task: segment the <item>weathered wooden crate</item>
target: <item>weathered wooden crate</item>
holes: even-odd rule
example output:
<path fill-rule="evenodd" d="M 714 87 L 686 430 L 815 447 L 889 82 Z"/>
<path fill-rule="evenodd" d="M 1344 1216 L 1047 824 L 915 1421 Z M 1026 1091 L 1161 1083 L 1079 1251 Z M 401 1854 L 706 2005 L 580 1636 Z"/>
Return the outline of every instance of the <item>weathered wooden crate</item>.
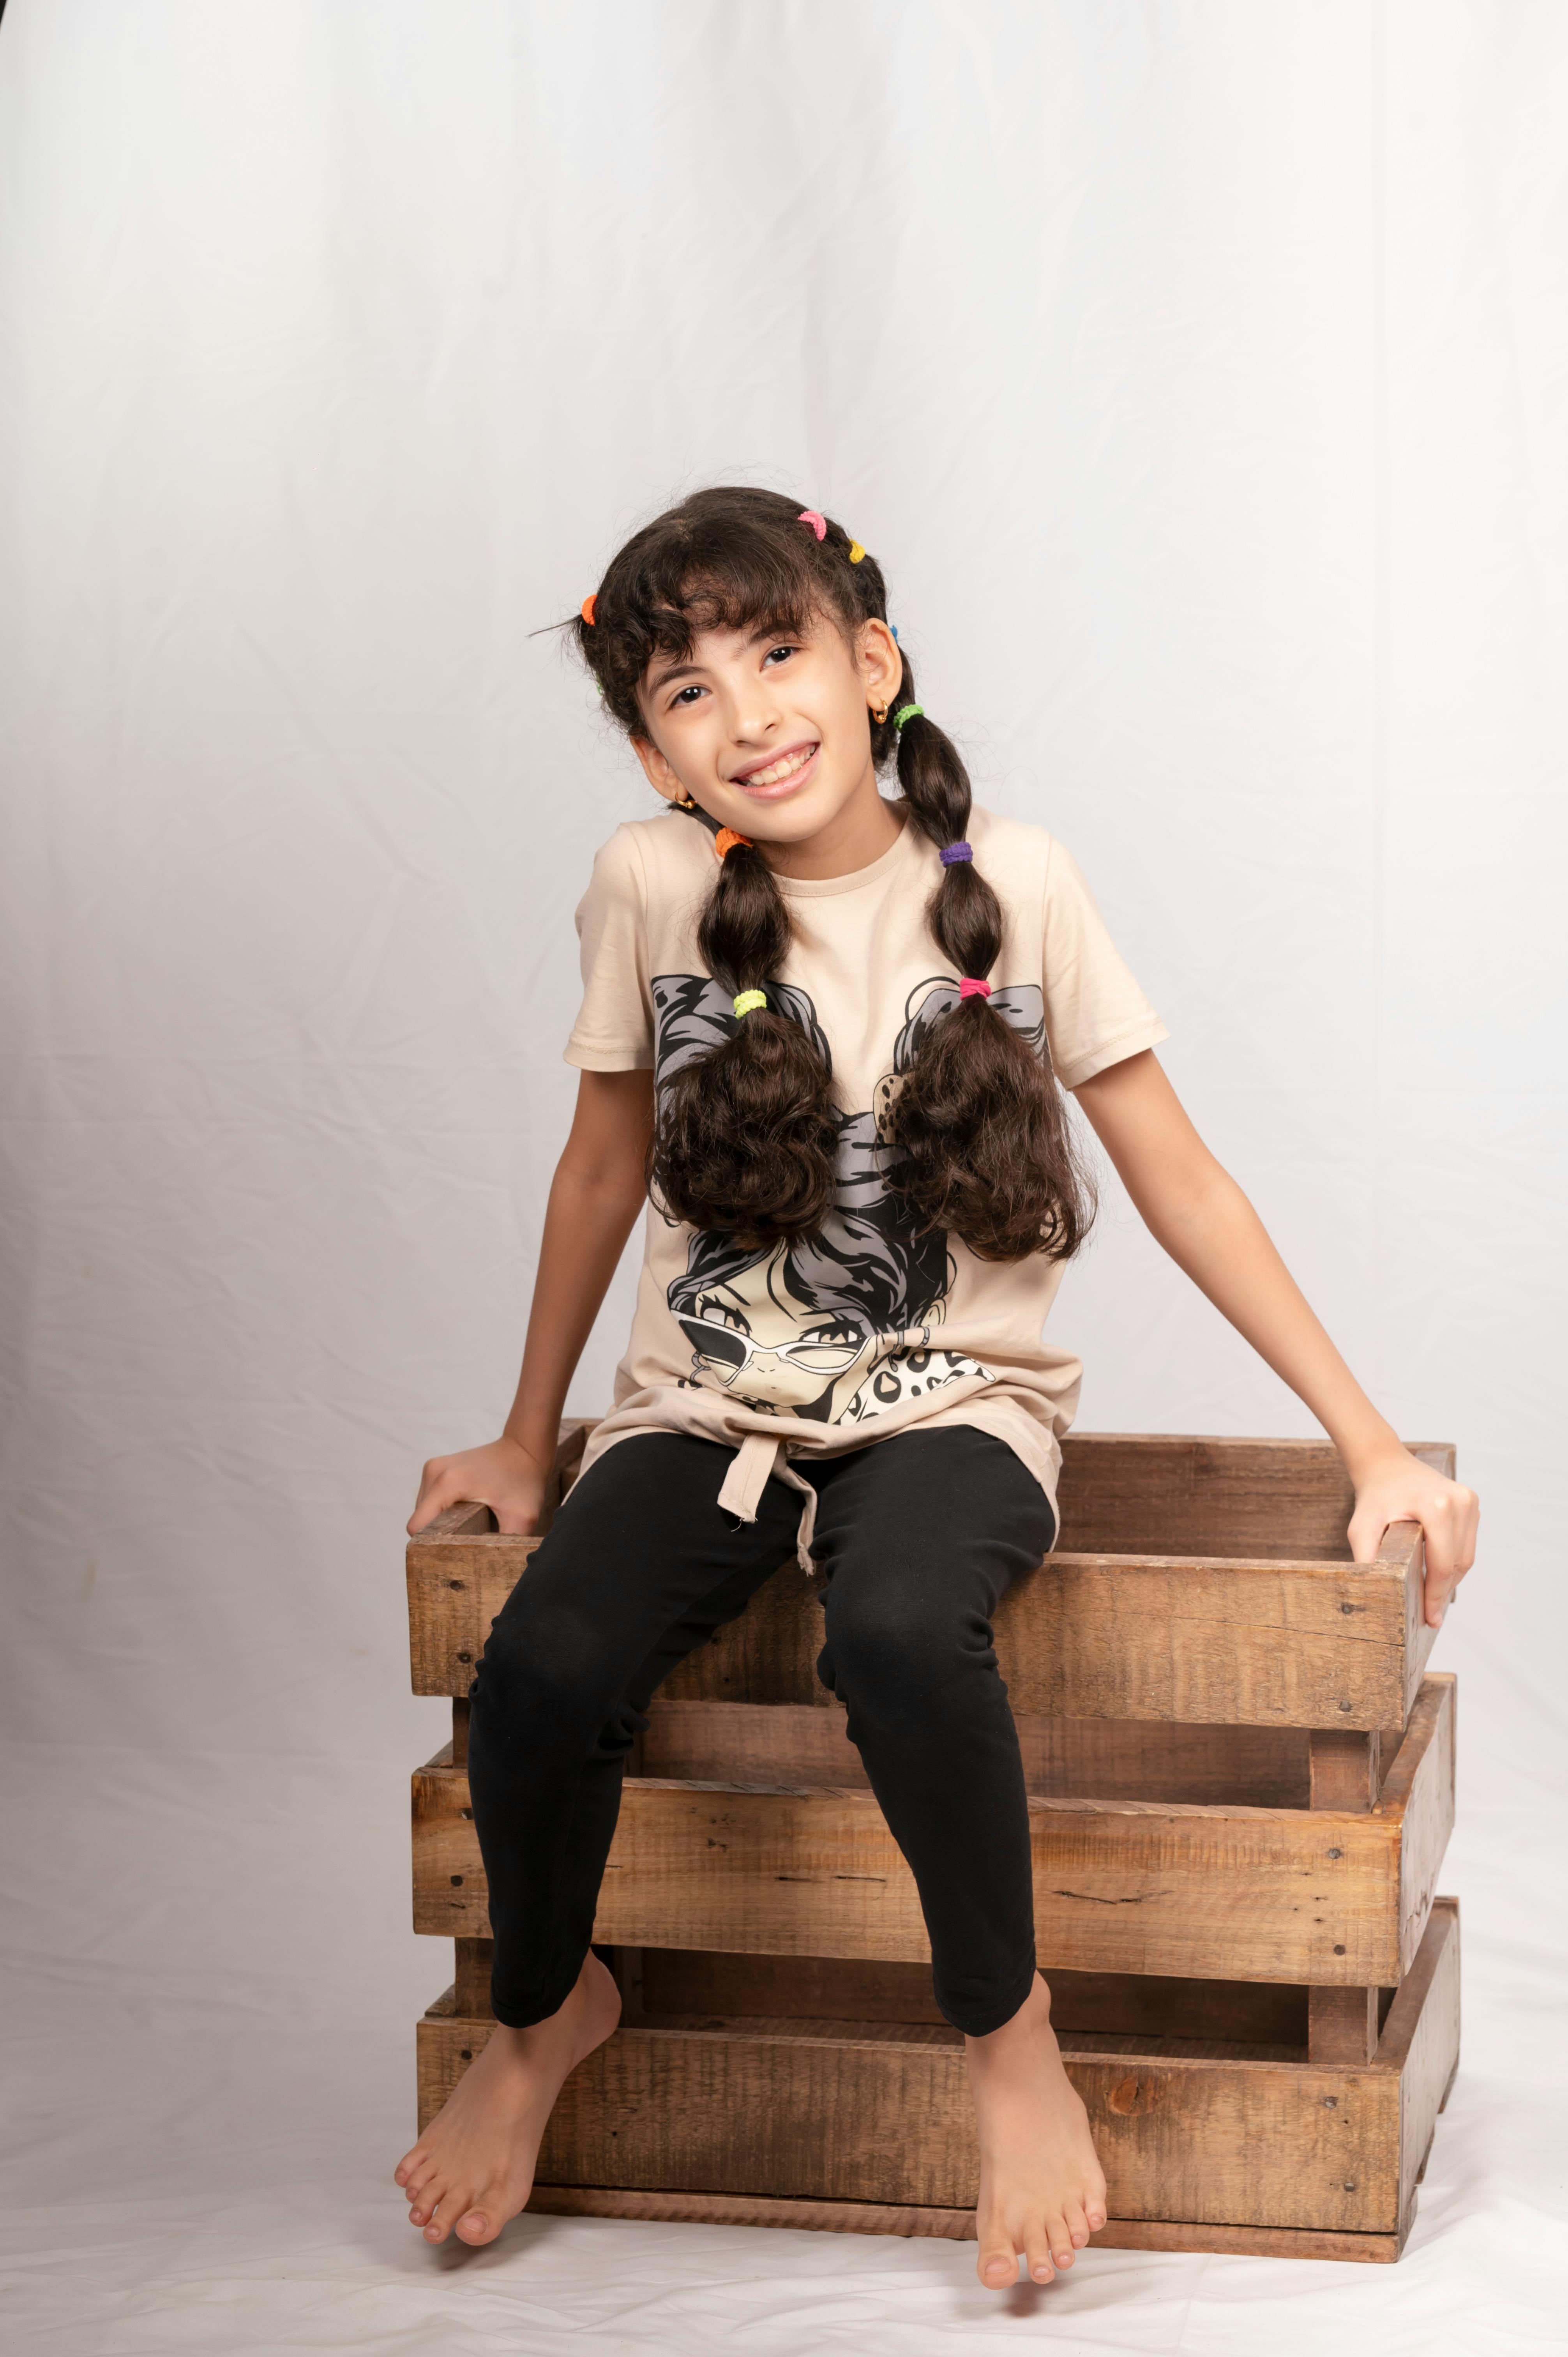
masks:
<path fill-rule="evenodd" d="M 1112 2179 L 1114 2223 L 1100 2240 L 1392 2258 L 1408 2229 L 1415 2176 L 1457 2052 L 1457 1933 L 1451 1903 L 1433 1900 L 1453 1813 L 1455 1682 L 1426 1676 L 1419 1531 L 1400 1525 L 1374 1566 L 1351 1565 L 1344 1535 L 1352 1501 L 1335 1451 L 1315 1443 L 1081 1435 L 1065 1445 L 1062 1550 L 1009 1593 L 994 1624 L 1030 1791 L 1038 1948 Z M 535 2205 L 959 2234 L 974 2199 L 961 2041 L 930 2005 L 928 1949 L 913 1881 L 881 1818 L 836 1703 L 814 1677 L 822 1621 L 817 1598 L 792 1562 L 661 1687 L 628 1774 L 595 1932 L 616 1953 L 628 2008 L 621 2030 L 571 2081 L 550 2133 Z M 407 1550 L 414 1690 L 454 1697 L 454 1742 L 414 1776 L 415 1928 L 456 1938 L 457 1983 L 421 2026 L 421 2106 L 435 2109 L 488 2029 L 488 1908 L 466 1786 L 467 1691 L 489 1627 L 538 1540 L 499 1537 L 478 1508 L 455 1510 Z M 854 2133 L 844 2142 L 820 2099 L 823 2079 L 854 2093 Z M 564 1426 L 558 1485 L 569 1486 L 589 1426 Z M 1337 2179 L 1322 2178 L 1327 2154 L 1348 2152 Z M 1451 1472 L 1451 1449 L 1417 1452 Z"/>

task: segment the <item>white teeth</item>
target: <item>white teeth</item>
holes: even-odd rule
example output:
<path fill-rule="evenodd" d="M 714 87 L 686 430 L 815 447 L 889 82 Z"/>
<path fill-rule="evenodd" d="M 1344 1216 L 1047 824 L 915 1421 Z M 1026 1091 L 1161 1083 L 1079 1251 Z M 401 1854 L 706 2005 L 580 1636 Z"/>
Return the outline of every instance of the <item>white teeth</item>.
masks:
<path fill-rule="evenodd" d="M 751 774 L 743 782 L 749 787 L 766 786 L 781 781 L 802 767 L 814 755 L 815 746 L 784 758 L 767 770 Z"/>

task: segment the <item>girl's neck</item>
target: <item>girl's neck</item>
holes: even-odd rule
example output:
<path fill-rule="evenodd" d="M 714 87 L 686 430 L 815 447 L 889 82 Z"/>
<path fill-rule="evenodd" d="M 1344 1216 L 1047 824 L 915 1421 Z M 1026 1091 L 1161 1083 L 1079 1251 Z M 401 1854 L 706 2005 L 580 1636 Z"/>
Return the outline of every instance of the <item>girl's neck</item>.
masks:
<path fill-rule="evenodd" d="M 797 842 L 758 842 L 757 846 L 775 874 L 804 881 L 832 880 L 872 865 L 897 841 L 908 821 L 908 804 L 890 802 L 875 789 L 874 779 L 870 793 L 852 796 L 825 826 L 811 836 Z"/>

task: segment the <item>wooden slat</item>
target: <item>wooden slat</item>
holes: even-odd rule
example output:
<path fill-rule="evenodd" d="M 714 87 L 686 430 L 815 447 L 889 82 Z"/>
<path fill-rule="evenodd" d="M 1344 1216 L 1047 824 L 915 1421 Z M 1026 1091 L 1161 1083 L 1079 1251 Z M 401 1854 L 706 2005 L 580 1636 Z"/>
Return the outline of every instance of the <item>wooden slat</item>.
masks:
<path fill-rule="evenodd" d="M 1395 1525 L 1377 1566 L 1351 1566 L 1343 1537 L 1349 1494 L 1337 1455 L 1326 1443 L 1077 1435 L 1065 1440 L 1061 1498 L 1067 1549 L 1014 1588 L 997 1617 L 997 1646 L 1018 1713 L 1237 1725 L 1402 1728 L 1435 1636 L 1422 1618 L 1422 1552 L 1415 1525 Z M 539 1541 L 495 1534 L 484 1508 L 458 1508 L 408 1544 L 408 1583 L 413 1691 L 465 1696 L 491 1623 Z M 764 1586 L 745 1613 L 675 1671 L 662 1691 L 672 1698 L 822 1706 L 831 1700 L 814 1676 L 822 1628 L 820 1598 L 792 1563 Z M 593 1420 L 564 1422 L 558 1480 L 566 1483 Z M 1422 1459 L 1451 1473 L 1454 1451 L 1444 1444 L 1412 1444 Z"/>
<path fill-rule="evenodd" d="M 1176 1723 L 1059 1719 L 1027 1714 L 1016 1720 L 1027 1791 L 1042 1797 L 1164 1800 L 1290 1807 L 1305 1805 L 1308 1792 L 1308 1748 L 1305 1731 L 1291 1727 L 1183 1726 Z M 672 1699 L 657 1695 L 650 1707 L 638 1773 L 660 1778 L 870 1789 L 859 1753 L 848 1738 L 843 1706 L 762 1705 Z"/>
<path fill-rule="evenodd" d="M 1401 1846 L 1410 1838 L 1423 1861 L 1440 1856 L 1451 1814 L 1452 1678 L 1429 1679 L 1374 1813 L 1036 1799 L 1030 1801 L 1036 1923 L 1041 1967 L 1369 1986 L 1398 1984 L 1413 1953 L 1423 1926 L 1416 1878 L 1402 1877 Z M 929 1953 L 915 1884 L 871 1794 L 832 1788 L 792 1790 L 628 1778 L 593 1935 L 606 1944 L 919 1961 Z M 463 1770 L 435 1764 L 414 1776 L 414 1929 L 451 1936 L 483 1937 L 489 1929 L 483 1874 Z"/>
<path fill-rule="evenodd" d="M 941 2026 L 928 1964 L 648 1948 L 639 1951 L 644 2009 L 661 2016 L 792 2017 Z M 1284 2046 L 1306 2055 L 1306 1991 L 1288 1985 L 1069 1971 L 1052 1967 L 1049 1975 L 1053 2020 L 1059 2032 L 1136 2035 Z"/>
<path fill-rule="evenodd" d="M 624 2186 L 649 2191 L 765 2193 L 775 2198 L 852 2200 L 972 2208 L 979 2190 L 973 2118 L 962 2045 L 854 2035 L 855 2025 L 821 2026 L 813 2036 L 695 2031 L 642 2025 L 622 2029 L 580 2065 L 561 2092 L 540 2156 L 541 2184 Z M 1310 2064 L 1071 2053 L 1068 2069 L 1088 2107 L 1114 2215 L 1352 2232 L 1394 2232 L 1398 2214 L 1400 2126 L 1397 2076 L 1326 2071 Z M 439 2102 L 456 2078 L 455 2055 L 480 2049 L 490 2025 L 428 2018 L 422 2027 L 427 2102 Z"/>
<path fill-rule="evenodd" d="M 1017 1715 L 1286 1727 L 1402 1728 L 1434 1635 L 1420 1619 L 1423 1557 L 1417 1525 L 1393 1525 L 1376 1565 L 1057 1554 L 1008 1591 L 994 1620 L 997 1652 Z M 829 1707 L 832 1700 L 814 1674 L 822 1629 L 820 1596 L 792 1562 L 764 1583 L 745 1612 L 675 1668 L 660 1691 L 667 1698 Z M 466 1696 L 491 1623 L 538 1541 L 473 1534 L 409 1542 L 409 1606 L 413 1691 Z"/>
<path fill-rule="evenodd" d="M 976 2199 L 979 2166 L 961 2041 L 933 2029 L 901 2039 L 887 2027 L 820 2022 L 799 2033 L 779 2023 L 694 2031 L 650 2023 L 622 2029 L 576 2070 L 561 2093 L 541 2154 L 537 2206 L 765 2223 L 846 2226 L 851 2204 L 863 2231 L 962 2234 L 956 2220 Z M 1240 2236 L 1384 2236 L 1393 2256 L 1409 2226 L 1416 2172 L 1457 2056 L 1457 1923 L 1454 1902 L 1440 1900 L 1377 2061 L 1359 2070 L 1253 2060 L 1079 2050 L 1064 2040 L 1069 2071 L 1089 2107 L 1115 2224 L 1101 2240 L 1126 2247 L 1208 2247 L 1187 2237 L 1197 2227 L 1235 2234 L 1229 2246 L 1313 2255 L 1309 2246 Z M 426 2125 L 492 2027 L 433 2011 L 420 2026 L 421 2126 Z M 1144 2244 L 1118 2234 L 1119 2226 L 1148 2229 Z M 669 2208 L 616 2207 L 628 2195 Z"/>
<path fill-rule="evenodd" d="M 1398 2074 L 1401 2092 L 1400 2234 L 1408 2234 L 1438 2115 L 1445 2104 L 1458 2064 L 1460 2039 L 1460 1951 L 1458 1902 L 1442 1898 L 1434 1902 L 1433 1923 L 1443 1927 L 1444 1937 L 1427 1936 L 1389 2012 L 1377 2055 L 1380 2065 Z"/>
<path fill-rule="evenodd" d="M 868 2235 L 928 2236 L 961 2241 L 976 2240 L 974 2212 L 853 2201 L 806 2201 L 710 2194 L 642 2193 L 620 2190 L 539 2186 L 526 2206 L 530 2212 L 850 2233 Z M 1091 2247 L 1377 2263 L 1397 2260 L 1401 2245 L 1395 2236 L 1112 2219 L 1092 2239 Z"/>
<path fill-rule="evenodd" d="M 1065 1440 L 1058 1496 L 1062 1543 L 1075 1552 L 1350 1560 L 1346 1530 L 1354 1506 L 1354 1491 L 1337 1452 L 1326 1441 L 1185 1436 L 1071 1434 Z M 1420 1459 L 1453 1478 L 1455 1452 L 1448 1444 L 1409 1444 Z"/>

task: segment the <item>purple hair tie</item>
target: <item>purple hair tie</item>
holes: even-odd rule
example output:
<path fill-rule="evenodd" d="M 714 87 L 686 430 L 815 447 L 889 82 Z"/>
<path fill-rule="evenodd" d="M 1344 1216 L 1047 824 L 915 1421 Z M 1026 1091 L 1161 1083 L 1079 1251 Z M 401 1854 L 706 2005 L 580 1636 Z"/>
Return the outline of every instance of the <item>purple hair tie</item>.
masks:
<path fill-rule="evenodd" d="M 942 865 L 947 866 L 958 862 L 971 861 L 972 857 L 972 848 L 968 841 L 961 841 L 940 849 L 939 856 Z"/>

